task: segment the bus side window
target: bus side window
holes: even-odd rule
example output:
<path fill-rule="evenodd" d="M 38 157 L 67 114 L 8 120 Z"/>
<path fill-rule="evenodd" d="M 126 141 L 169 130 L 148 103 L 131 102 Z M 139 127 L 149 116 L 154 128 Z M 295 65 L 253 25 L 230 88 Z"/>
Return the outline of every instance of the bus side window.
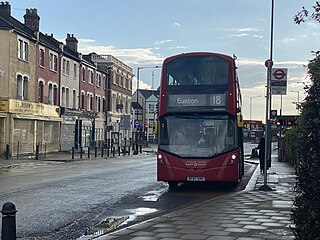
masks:
<path fill-rule="evenodd" d="M 168 85 L 175 85 L 175 83 L 173 82 L 175 82 L 173 77 L 170 75 L 167 76 L 168 81 Z"/>
<path fill-rule="evenodd" d="M 160 121 L 160 131 L 161 139 L 160 137 L 161 141 L 160 144 L 163 145 L 169 145 L 169 138 L 168 134 L 167 123 L 165 121 L 161 120 Z"/>

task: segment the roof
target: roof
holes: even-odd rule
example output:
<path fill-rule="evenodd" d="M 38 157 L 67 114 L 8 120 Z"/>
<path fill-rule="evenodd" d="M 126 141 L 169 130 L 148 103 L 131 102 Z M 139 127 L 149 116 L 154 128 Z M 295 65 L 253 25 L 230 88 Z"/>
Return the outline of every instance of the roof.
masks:
<path fill-rule="evenodd" d="M 91 67 L 95 67 L 96 65 L 95 64 L 91 59 L 91 55 L 89 54 L 87 55 L 82 55 L 84 62 L 88 64 L 89 65 L 91 65 Z"/>
<path fill-rule="evenodd" d="M 13 17 L 12 16 L 8 17 L 1 17 L 0 15 L 0 29 L 13 29 L 31 39 L 35 39 L 34 31 L 29 28 L 24 24 L 20 22 Z"/>
<path fill-rule="evenodd" d="M 40 44 L 46 45 L 48 47 L 52 48 L 56 51 L 60 51 L 60 49 L 59 45 L 62 44 L 62 43 L 53 38 L 53 35 L 49 35 L 41 33 L 39 33 L 39 36 Z"/>
<path fill-rule="evenodd" d="M 157 90 L 147 90 L 139 89 L 139 92 L 143 95 L 146 100 L 148 98 L 152 95 L 154 95 L 158 97 L 159 95 L 159 91 Z"/>
<path fill-rule="evenodd" d="M 132 108 L 135 109 L 143 109 L 141 105 L 140 104 L 136 102 L 132 102 Z"/>

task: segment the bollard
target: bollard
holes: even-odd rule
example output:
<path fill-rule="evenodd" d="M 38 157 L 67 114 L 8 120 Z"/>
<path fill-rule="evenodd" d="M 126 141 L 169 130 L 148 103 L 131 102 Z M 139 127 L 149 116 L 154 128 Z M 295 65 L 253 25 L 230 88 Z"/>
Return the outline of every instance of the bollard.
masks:
<path fill-rule="evenodd" d="M 128 148 L 128 154 L 130 157 L 130 145 Z"/>
<path fill-rule="evenodd" d="M 120 150 L 121 152 L 120 147 L 120 146 L 118 146 L 118 156 L 120 156 Z"/>
<path fill-rule="evenodd" d="M 134 155 L 138 154 L 138 144 L 135 144 L 135 148 L 133 153 Z"/>
<path fill-rule="evenodd" d="M 20 144 L 18 140 L 17 145 L 17 159 L 19 159 L 19 152 Z"/>
<path fill-rule="evenodd" d="M 258 153 L 257 149 L 253 148 L 252 151 L 250 159 L 251 158 L 258 158 L 259 156 L 258 157 Z"/>
<path fill-rule="evenodd" d="M 9 144 L 6 144 L 6 154 L 5 152 L 6 160 L 10 159 L 9 158 Z"/>
<path fill-rule="evenodd" d="M 97 158 L 97 149 L 99 148 L 95 147 L 95 158 Z"/>
<path fill-rule="evenodd" d="M 75 148 L 73 146 L 72 149 L 72 159 L 74 159 Z"/>
<path fill-rule="evenodd" d="M 142 145 L 140 145 L 140 153 L 142 153 Z"/>
<path fill-rule="evenodd" d="M 15 240 L 16 238 L 16 213 L 17 211 L 14 204 L 11 202 L 6 202 L 3 206 L 1 211 L 2 215 L 2 234 L 1 239 L 4 240 Z"/>
<path fill-rule="evenodd" d="M 88 148 L 88 158 L 90 158 L 90 150 L 91 150 L 89 146 Z"/>
<path fill-rule="evenodd" d="M 38 160 L 39 160 L 39 145 L 36 145 L 36 154 L 35 159 Z"/>
<path fill-rule="evenodd" d="M 80 159 L 82 159 L 83 151 L 83 147 L 80 147 Z"/>
<path fill-rule="evenodd" d="M 110 150 L 108 145 L 107 150 L 107 156 L 109 159 L 110 154 Z"/>
<path fill-rule="evenodd" d="M 115 157 L 115 147 L 113 147 L 112 151 L 113 149 L 113 157 Z"/>
<path fill-rule="evenodd" d="M 104 147 L 102 145 L 101 150 L 101 157 L 105 156 L 104 155 Z"/>

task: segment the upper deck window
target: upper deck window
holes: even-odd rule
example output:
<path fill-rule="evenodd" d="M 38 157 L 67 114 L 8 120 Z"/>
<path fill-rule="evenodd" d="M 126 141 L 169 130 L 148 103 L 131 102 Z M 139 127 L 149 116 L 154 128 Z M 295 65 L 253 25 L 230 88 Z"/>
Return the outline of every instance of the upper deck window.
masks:
<path fill-rule="evenodd" d="M 180 85 L 223 85 L 228 84 L 230 64 L 229 62 L 222 58 L 217 56 L 188 56 L 179 58 L 168 63 L 166 68 L 167 74 L 167 85 L 171 85 L 175 86 Z"/>

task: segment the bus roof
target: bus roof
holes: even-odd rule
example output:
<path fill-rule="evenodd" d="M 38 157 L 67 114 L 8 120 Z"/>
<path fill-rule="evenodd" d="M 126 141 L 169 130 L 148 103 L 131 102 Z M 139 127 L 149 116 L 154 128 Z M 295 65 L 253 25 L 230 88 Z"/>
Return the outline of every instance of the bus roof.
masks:
<path fill-rule="evenodd" d="M 223 54 L 211 52 L 190 52 L 188 53 L 183 53 L 172 56 L 169 57 L 164 60 L 163 64 L 165 64 L 169 62 L 174 60 L 174 59 L 186 56 L 217 56 L 223 58 L 228 61 L 234 61 L 234 60 L 231 56 Z"/>

